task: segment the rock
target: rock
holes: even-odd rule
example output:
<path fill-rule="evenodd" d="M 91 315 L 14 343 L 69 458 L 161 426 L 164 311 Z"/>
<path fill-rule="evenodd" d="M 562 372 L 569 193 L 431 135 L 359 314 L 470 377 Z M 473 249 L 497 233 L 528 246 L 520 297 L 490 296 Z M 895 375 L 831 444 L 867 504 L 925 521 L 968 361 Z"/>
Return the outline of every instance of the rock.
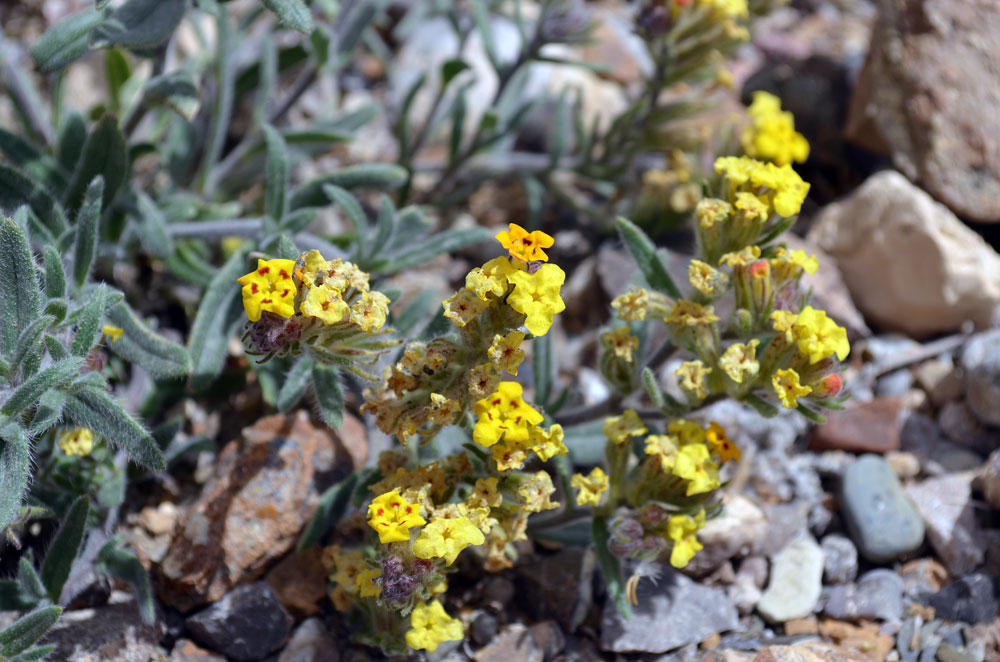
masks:
<path fill-rule="evenodd" d="M 301 623 L 296 629 L 287 645 L 278 658 L 278 662 L 339 662 L 338 645 L 319 618 L 309 618 Z"/>
<path fill-rule="evenodd" d="M 157 614 L 152 624 L 143 624 L 136 602 L 130 594 L 120 591 L 112 591 L 107 604 L 97 608 L 65 611 L 40 643 L 56 646 L 48 659 L 68 662 L 166 662 L 167 654 L 158 644 L 167 630 L 161 616 Z"/>
<path fill-rule="evenodd" d="M 994 321 L 995 310 L 1000 302 L 1000 256 L 977 234 L 898 173 L 886 171 L 872 176 L 846 200 L 829 205 L 821 211 L 807 237 L 836 258 L 854 300 L 869 322 L 916 337 L 957 330 L 969 319 L 985 328 Z"/>
<path fill-rule="evenodd" d="M 514 596 L 515 592 L 515 588 L 512 582 L 508 578 L 501 576 L 491 576 L 485 580 L 482 590 L 482 601 L 498 612 L 503 612 Z"/>
<path fill-rule="evenodd" d="M 318 605 L 327 595 L 326 588 L 327 572 L 322 563 L 322 550 L 318 545 L 306 550 L 292 552 L 271 569 L 264 580 L 271 586 L 282 605 L 292 613 L 306 616 L 314 614 L 319 610 Z"/>
<path fill-rule="evenodd" d="M 269 565 L 292 548 L 323 491 L 333 480 L 324 473 L 332 471 L 337 453 L 334 439 L 326 430 L 313 428 L 305 411 L 294 414 L 268 416 L 243 431 L 241 439 L 229 443 L 219 454 L 213 478 L 179 524 L 170 551 L 159 567 L 162 589 L 160 597 L 183 612 L 219 599 L 233 586 L 259 577 Z"/>
<path fill-rule="evenodd" d="M 928 538 L 937 555 L 953 575 L 967 574 L 983 563 L 985 558 L 985 545 L 971 500 L 971 473 L 948 475 L 930 479 L 908 487 L 905 491 L 916 507 L 926 526 Z"/>
<path fill-rule="evenodd" d="M 860 662 L 853 651 L 830 644 L 818 642 L 805 642 L 800 644 L 767 646 L 761 649 L 753 659 L 753 662 Z"/>
<path fill-rule="evenodd" d="M 831 640 L 842 649 L 849 651 L 853 662 L 882 662 L 893 647 L 893 638 L 887 634 L 881 632 L 879 627 L 873 623 L 864 623 L 860 625 L 855 625 L 835 620 L 826 619 L 820 622 L 819 630 L 824 639 Z"/>
<path fill-rule="evenodd" d="M 584 620 L 593 602 L 592 581 L 596 565 L 596 557 L 591 549 L 566 548 L 554 555 L 540 558 L 536 562 L 519 567 L 518 599 L 535 618 L 554 617 L 567 632 L 574 632 Z"/>
<path fill-rule="evenodd" d="M 984 222 L 1000 220 L 1000 151 L 995 149 L 995 137 L 1000 134 L 1000 120 L 992 110 L 1000 105 L 1000 87 L 995 76 L 1000 67 L 1000 55 L 991 43 L 1000 28 L 1000 8 L 995 3 L 972 0 L 941 2 L 933 0 L 888 0 L 881 2 L 869 53 L 850 106 L 847 134 L 853 137 L 864 135 L 867 124 L 888 148 L 897 167 L 960 215 Z"/>
<path fill-rule="evenodd" d="M 917 477 L 921 471 L 920 461 L 915 454 L 905 451 L 888 452 L 885 456 L 886 461 L 893 472 L 901 481 L 908 481 Z"/>
<path fill-rule="evenodd" d="M 1000 511 L 1000 448 L 991 453 L 981 470 L 978 481 L 979 488 L 987 502 L 996 510 Z"/>
<path fill-rule="evenodd" d="M 193 642 L 187 639 L 181 639 L 176 642 L 169 658 L 169 662 L 226 662 L 225 657 L 210 652 L 200 647 Z"/>
<path fill-rule="evenodd" d="M 966 401 L 972 411 L 980 421 L 988 425 L 1000 426 L 1000 329 L 996 329 L 972 338 L 966 346 L 962 354 L 961 363 L 965 371 L 965 385 Z"/>
<path fill-rule="evenodd" d="M 477 662 L 509 662 L 513 660 L 528 662 L 543 662 L 544 656 L 543 652 L 536 644 L 531 630 L 518 622 L 507 626 L 501 630 L 500 634 L 489 644 L 475 653 L 473 659 Z"/>
<path fill-rule="evenodd" d="M 884 375 L 878 378 L 875 391 L 877 396 L 888 397 L 886 396 L 904 397 L 908 394 L 914 382 L 914 376 L 909 370 L 903 369 L 899 369 Z"/>
<path fill-rule="evenodd" d="M 819 546 L 811 536 L 802 536 L 787 546 L 772 559 L 772 565 L 770 582 L 757 607 L 761 615 L 770 622 L 778 623 L 797 618 L 802 618 L 811 614 L 821 595 L 824 559 L 822 551 Z"/>
<path fill-rule="evenodd" d="M 802 279 L 803 287 L 812 288 L 814 306 L 825 311 L 841 325 L 845 327 L 852 338 L 871 336 L 871 331 L 866 324 L 863 316 L 854 303 L 843 276 L 837 266 L 836 259 L 818 247 L 788 232 L 784 238 L 790 250 L 803 250 L 815 256 L 822 267 L 814 274 L 805 274 Z"/>
<path fill-rule="evenodd" d="M 479 646 L 483 646 L 493 640 L 499 629 L 499 623 L 497 617 L 488 611 L 482 610 L 478 610 L 470 617 L 470 628 L 469 633 L 473 643 Z"/>
<path fill-rule="evenodd" d="M 566 645 L 566 638 L 562 630 L 558 624 L 551 620 L 546 620 L 529 626 L 530 631 L 537 647 L 542 650 L 544 659 L 549 662 L 557 657 L 564 649 Z"/>
<path fill-rule="evenodd" d="M 978 455 L 987 455 L 1000 444 L 1000 437 L 995 431 L 987 430 L 973 414 L 970 408 L 963 401 L 952 401 L 944 404 L 938 414 L 938 420 L 939 426 L 945 435 L 956 444 L 972 451 Z"/>
<path fill-rule="evenodd" d="M 904 591 L 907 597 L 915 599 L 924 594 L 931 593 L 937 593 L 942 587 L 948 576 L 947 570 L 936 560 L 932 558 L 924 558 L 907 562 L 900 567 L 899 573 L 904 583 Z"/>
<path fill-rule="evenodd" d="M 762 589 L 767 580 L 768 570 L 767 560 L 759 556 L 746 557 L 741 563 L 734 581 L 727 589 L 727 594 L 741 615 L 749 614 L 755 609 L 762 596 Z"/>
<path fill-rule="evenodd" d="M 898 450 L 900 446 L 899 432 L 901 425 L 900 417 L 902 404 L 899 397 L 878 397 L 871 401 L 848 407 L 842 411 L 832 411 L 825 414 L 827 423 L 814 427 L 809 450 L 819 451 L 828 450 L 844 450 L 859 453 L 869 452 L 882 453 Z"/>
<path fill-rule="evenodd" d="M 768 521 L 763 510 L 747 498 L 740 494 L 726 500 L 720 515 L 707 521 L 704 527 L 698 533 L 698 538 L 703 547 L 692 559 L 684 571 L 696 577 L 701 577 L 708 574 L 730 559 L 748 556 L 759 551 L 762 541 L 768 536 Z"/>
<path fill-rule="evenodd" d="M 929 597 L 929 604 L 935 608 L 937 617 L 955 621 L 970 623 L 984 623 L 994 621 L 1000 611 L 995 593 L 993 580 L 987 575 L 978 573 L 963 577 L 944 587 L 936 594 Z"/>
<path fill-rule="evenodd" d="M 938 358 L 923 362 L 915 370 L 915 378 L 920 386 L 928 395 L 934 406 L 939 407 L 946 403 L 960 398 L 964 389 L 962 372 L 954 366 L 952 359 L 948 356 L 944 359 Z"/>
<path fill-rule="evenodd" d="M 830 584 L 845 584 L 854 580 L 858 571 L 858 550 L 849 538 L 836 534 L 831 534 L 824 537 L 820 544 L 824 557 L 824 577 Z"/>
<path fill-rule="evenodd" d="M 884 562 L 893 560 L 918 548 L 923 541 L 924 527 L 919 515 L 907 498 L 902 486 L 884 459 L 873 454 L 860 457 L 845 473 L 841 493 L 841 502 L 846 525 L 861 555 L 873 562 Z"/>
<path fill-rule="evenodd" d="M 277 650 L 287 639 L 291 626 L 291 620 L 272 590 L 265 582 L 259 582 L 236 588 L 220 600 L 187 619 L 187 626 L 193 640 L 202 645 L 241 662 L 262 661 L 268 654 Z"/>
<path fill-rule="evenodd" d="M 975 469 L 982 465 L 982 457 L 970 450 L 957 445 L 946 438 L 935 420 L 919 412 L 910 412 L 904 420 L 900 434 L 902 448 L 914 454 L 919 460 L 925 473 L 932 476 Z"/>
<path fill-rule="evenodd" d="M 792 502 L 794 503 L 766 505 L 765 510 L 768 522 L 767 534 L 755 552 L 771 558 L 807 532 L 807 513 L 805 504 Z"/>
<path fill-rule="evenodd" d="M 897 622 L 901 619 L 903 612 L 903 580 L 894 572 L 884 569 L 875 569 L 863 575 L 856 585 L 852 584 L 836 586 L 831 589 L 824 606 L 824 613 L 832 618 L 845 620 L 872 619 Z"/>
<path fill-rule="evenodd" d="M 633 607 L 631 619 L 621 618 L 612 600 L 606 601 L 601 622 L 600 649 L 609 652 L 637 652 L 662 653 L 690 644 L 695 644 L 716 633 L 732 630 L 738 627 L 737 611 L 722 590 L 700 585 L 683 574 L 667 570 L 655 586 L 643 583 L 638 592 L 638 604 Z"/>

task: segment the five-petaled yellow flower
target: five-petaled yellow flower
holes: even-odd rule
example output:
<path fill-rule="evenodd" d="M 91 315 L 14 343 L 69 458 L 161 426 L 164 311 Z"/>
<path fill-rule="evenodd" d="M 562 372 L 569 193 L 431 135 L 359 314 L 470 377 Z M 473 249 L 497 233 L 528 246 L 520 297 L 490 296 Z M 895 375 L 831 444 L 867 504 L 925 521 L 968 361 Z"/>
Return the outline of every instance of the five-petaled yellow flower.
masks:
<path fill-rule="evenodd" d="M 673 469 L 676 461 L 678 450 L 678 441 L 675 437 L 668 435 L 650 435 L 645 440 L 645 454 L 653 456 L 659 459 L 661 469 L 665 474 L 669 474 Z"/>
<path fill-rule="evenodd" d="M 262 311 L 269 311 L 287 319 L 294 315 L 294 301 L 297 290 L 292 277 L 295 261 L 285 259 L 276 259 L 268 260 L 258 259 L 258 269 L 237 279 L 241 286 L 244 307 L 249 320 L 255 322 L 260 319 Z"/>
<path fill-rule="evenodd" d="M 798 315 L 795 321 L 793 330 L 798 342 L 799 351 L 808 357 L 810 364 L 814 364 L 825 358 L 835 354 L 839 360 L 844 360 L 850 351 L 850 347 L 845 329 L 839 326 L 831 319 L 827 315 L 825 311 L 806 306 Z"/>
<path fill-rule="evenodd" d="M 525 327 L 535 336 L 542 336 L 546 334 L 553 323 L 554 315 L 565 310 L 565 304 L 560 295 L 560 289 L 565 281 L 565 272 L 555 264 L 543 264 L 533 275 L 521 270 L 514 272 L 507 278 L 515 287 L 507 299 L 508 305 L 516 311 L 526 315 Z"/>
<path fill-rule="evenodd" d="M 812 392 L 812 388 L 808 386 L 800 384 L 800 378 L 798 373 L 793 369 L 778 369 L 772 377 L 772 384 L 784 407 L 791 409 L 796 409 L 798 398 L 806 396 Z"/>
<path fill-rule="evenodd" d="M 670 562 L 672 566 L 679 568 L 685 567 L 697 552 L 703 547 L 697 539 L 696 532 L 705 525 L 705 513 L 702 509 L 694 518 L 688 515 L 673 515 L 668 521 L 668 536 L 673 542 L 673 549 L 671 553 Z"/>
<path fill-rule="evenodd" d="M 717 422 L 711 421 L 705 432 L 706 441 L 711 445 L 714 452 L 720 457 L 720 461 L 723 463 L 733 460 L 738 461 L 741 459 L 741 450 L 728 437 L 724 429 Z"/>
<path fill-rule="evenodd" d="M 436 601 L 427 604 L 419 604 L 412 611 L 410 617 L 411 628 L 405 635 L 406 643 L 412 648 L 418 650 L 426 650 L 432 654 L 441 642 L 448 641 L 458 641 L 464 638 L 464 632 L 461 622 L 457 619 L 451 618 L 445 611 L 440 602 Z"/>
<path fill-rule="evenodd" d="M 674 374 L 679 377 L 679 384 L 682 390 L 689 394 L 693 394 L 697 400 L 704 399 L 708 394 L 706 387 L 706 376 L 712 372 L 712 369 L 707 367 L 702 361 L 697 360 L 684 362 L 675 370 Z"/>
<path fill-rule="evenodd" d="M 498 369 L 504 370 L 513 375 L 518 375 L 517 368 L 524 360 L 525 352 L 519 347 L 525 338 L 525 333 L 515 330 L 505 335 L 495 334 L 493 341 L 487 353 Z"/>
<path fill-rule="evenodd" d="M 746 343 L 735 343 L 726 349 L 719 361 L 719 365 L 723 370 L 735 383 L 742 384 L 745 377 L 753 378 L 758 374 L 760 366 L 756 359 L 756 349 L 759 344 L 759 340 L 755 338 Z"/>
<path fill-rule="evenodd" d="M 579 489 L 576 501 L 577 505 L 581 506 L 590 505 L 595 507 L 599 505 L 603 493 L 608 489 L 609 483 L 609 479 L 605 472 L 599 467 L 595 467 L 588 475 L 578 474 L 574 474 L 571 479 L 571 487 Z"/>
<path fill-rule="evenodd" d="M 424 525 L 426 522 L 419 512 L 419 506 L 410 503 L 401 497 L 398 488 L 374 498 L 368 510 L 368 525 L 377 532 L 381 543 L 386 544 L 393 542 L 404 542 L 410 540 L 409 528 Z"/>
<path fill-rule="evenodd" d="M 621 416 L 607 417 L 602 428 L 603 433 L 612 441 L 617 444 L 621 444 L 633 436 L 640 436 L 647 433 L 648 430 L 634 409 L 628 409 Z"/>
<path fill-rule="evenodd" d="M 541 231 L 528 232 L 517 224 L 509 223 L 509 231 L 501 231 L 495 237 L 509 253 L 513 257 L 526 262 L 533 261 L 547 261 L 548 257 L 543 249 L 553 246 L 555 240 L 551 236 Z"/>
<path fill-rule="evenodd" d="M 448 565 L 453 564 L 460 552 L 470 545 L 482 545 L 485 541 L 485 537 L 478 527 L 467 517 L 463 516 L 448 519 L 442 518 L 435 518 L 423 528 L 419 536 L 413 545 L 413 554 L 421 559 L 443 558 Z"/>
<path fill-rule="evenodd" d="M 530 434 L 529 428 L 542 422 L 544 417 L 525 403 L 522 397 L 523 388 L 518 382 L 501 382 L 496 392 L 488 397 L 478 401 L 475 406 L 475 412 L 479 420 L 473 429 L 473 438 L 476 443 L 485 447 L 492 446 L 502 439 L 509 444 L 522 444 L 528 441 Z"/>
<path fill-rule="evenodd" d="M 720 486 L 717 466 L 710 456 L 707 446 L 701 443 L 696 444 L 687 444 L 681 447 L 676 458 L 673 471 L 677 475 L 689 481 L 687 486 L 686 495 L 690 496 L 708 492 Z"/>
<path fill-rule="evenodd" d="M 78 427 L 63 432 L 58 441 L 59 448 L 68 456 L 85 456 L 90 454 L 94 446 L 93 435 L 90 429 L 83 427 Z"/>

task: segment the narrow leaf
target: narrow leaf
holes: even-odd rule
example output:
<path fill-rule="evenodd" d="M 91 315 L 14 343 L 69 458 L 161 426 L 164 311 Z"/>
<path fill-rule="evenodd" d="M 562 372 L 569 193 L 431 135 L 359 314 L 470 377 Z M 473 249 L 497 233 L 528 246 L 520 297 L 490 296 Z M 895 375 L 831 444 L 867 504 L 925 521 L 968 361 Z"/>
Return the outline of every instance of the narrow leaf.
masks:
<path fill-rule="evenodd" d="M 474 21 L 483 43 L 484 48 L 492 66 L 499 73 L 501 69 L 501 63 L 499 57 L 496 43 L 488 14 L 483 4 L 482 0 L 470 0 Z"/>
<path fill-rule="evenodd" d="M 138 190 L 135 195 L 138 207 L 138 223 L 140 239 L 143 246 L 149 253 L 162 259 L 170 257 L 174 250 L 174 242 L 167 229 L 165 216 L 158 206 L 148 194 Z"/>
<path fill-rule="evenodd" d="M 491 239 L 492 235 L 486 228 L 467 228 L 437 235 L 430 240 L 399 254 L 386 259 L 373 266 L 373 271 L 384 273 L 398 271 L 424 263 L 442 254 L 453 252 L 470 245 Z"/>
<path fill-rule="evenodd" d="M 299 540 L 298 549 L 304 550 L 320 543 L 331 529 L 344 515 L 357 482 L 357 474 L 352 474 L 345 479 L 332 486 L 325 491 L 304 530 Z"/>
<path fill-rule="evenodd" d="M 11 657 L 26 650 L 45 635 L 58 619 L 62 612 L 62 608 L 55 606 L 50 606 L 37 609 L 20 618 L 11 626 L 0 632 L 0 656 Z"/>
<path fill-rule="evenodd" d="M 76 334 L 71 345 L 71 353 L 76 356 L 85 357 L 97 341 L 102 319 L 108 299 L 108 289 L 103 283 L 94 289 L 78 321 Z"/>
<path fill-rule="evenodd" d="M 33 647 L 11 658 L 7 658 L 7 662 L 40 662 L 46 659 L 55 649 L 55 645 L 50 644 L 37 647 Z"/>
<path fill-rule="evenodd" d="M 44 260 L 46 276 L 45 281 L 45 295 L 49 298 L 60 298 L 64 296 L 66 292 L 66 277 L 59 251 L 52 244 L 47 244 L 44 248 Z"/>
<path fill-rule="evenodd" d="M 0 218 L 0 328 L 3 353 L 8 354 L 15 349 L 21 330 L 30 324 L 37 317 L 41 296 L 27 239 L 15 223 L 7 218 Z"/>
<path fill-rule="evenodd" d="M 287 147 L 280 133 L 266 123 L 263 128 L 267 150 L 267 155 L 265 189 L 265 212 L 277 222 L 281 222 L 286 210 L 286 190 L 288 183 L 288 156 Z"/>
<path fill-rule="evenodd" d="M 119 46 L 130 49 L 146 51 L 155 48 L 168 40 L 182 19 L 186 8 L 186 0 L 126 0 L 112 15 L 93 30 L 89 38 L 91 45 L 95 47 Z"/>
<path fill-rule="evenodd" d="M 45 432 L 57 423 L 61 416 L 67 397 L 64 391 L 54 389 L 49 389 L 41 396 L 29 429 L 29 434 L 35 438 Z"/>
<path fill-rule="evenodd" d="M 355 234 L 356 251 L 359 256 L 367 256 L 367 241 L 368 219 L 358 200 L 349 192 L 342 188 L 332 185 L 327 185 L 322 188 L 326 196 L 343 210 L 352 224 Z"/>
<path fill-rule="evenodd" d="M 41 580 L 50 599 L 54 602 L 58 602 L 63 586 L 68 578 L 74 561 L 82 543 L 90 511 L 90 503 L 84 495 L 74 501 L 46 552 L 41 569 Z"/>
<path fill-rule="evenodd" d="M 340 373 L 336 367 L 315 362 L 312 372 L 313 385 L 321 417 L 331 428 L 339 429 L 343 420 L 344 396 Z"/>
<path fill-rule="evenodd" d="M 152 331 L 136 317 L 127 303 L 121 302 L 107 311 L 107 317 L 114 325 L 123 329 L 124 333 L 119 340 L 109 342 L 110 350 L 130 362 L 140 365 L 156 378 L 185 377 L 190 368 L 190 361 L 187 351 L 183 346 L 168 340 Z"/>
<path fill-rule="evenodd" d="M 607 547 L 610 535 L 607 524 L 604 517 L 595 516 L 593 520 L 593 538 L 594 548 L 610 594 L 620 615 L 627 620 L 631 615 L 631 608 L 626 595 L 625 584 L 619 559 L 610 553 Z"/>
<path fill-rule="evenodd" d="M 20 559 L 18 567 L 18 574 L 17 578 L 22 594 L 33 598 L 36 605 L 46 597 L 46 593 L 40 577 L 33 564 L 33 560 L 32 555 L 27 554 Z"/>
<path fill-rule="evenodd" d="M 29 50 L 41 72 L 48 73 L 59 70 L 86 53 L 88 49 L 87 36 L 91 30 L 102 21 L 104 15 L 93 9 L 87 9 L 73 13 L 49 28 Z"/>
<path fill-rule="evenodd" d="M 373 163 L 352 165 L 308 182 L 293 192 L 289 204 L 290 210 L 309 206 L 313 207 L 324 206 L 330 202 L 330 198 L 324 193 L 323 186 L 332 185 L 347 189 L 363 187 L 378 189 L 386 189 L 397 188 L 405 183 L 408 175 L 406 170 L 398 165 L 385 163 Z"/>
<path fill-rule="evenodd" d="M 277 397 L 277 406 L 280 412 L 288 412 L 298 403 L 307 390 L 312 378 L 313 359 L 307 355 L 302 355 L 286 375 Z"/>
<path fill-rule="evenodd" d="M 37 352 L 43 333 L 55 321 L 55 317 L 50 315 L 43 315 L 36 318 L 22 330 L 10 359 L 10 364 L 8 369 L 12 375 L 21 368 L 23 362 L 29 357 L 35 356 L 33 367 L 25 364 L 23 374 L 28 375 L 34 374 L 40 357 Z M 29 358 L 28 363 L 33 363 Z"/>
<path fill-rule="evenodd" d="M 83 201 L 76 218 L 76 230 L 74 242 L 74 261 L 73 268 L 74 280 L 78 288 L 82 287 L 90 273 L 96 254 L 104 186 L 103 176 L 99 175 L 88 185 Z"/>
<path fill-rule="evenodd" d="M 59 204 L 43 185 L 33 180 L 20 171 L 5 164 L 0 164 L 0 211 L 12 212 L 23 205 L 27 205 L 48 231 L 55 236 L 59 235 L 68 227 L 62 209 Z"/>
<path fill-rule="evenodd" d="M 93 387 L 85 387 L 70 395 L 66 402 L 65 413 L 77 425 L 88 427 L 102 436 L 115 447 L 126 452 L 130 459 L 143 466 L 156 471 L 164 470 L 165 466 L 163 455 L 153 439 L 143 427 L 133 419 L 121 404 L 104 391 Z"/>
<path fill-rule="evenodd" d="M 532 365 L 534 376 L 534 397 L 536 401 L 544 406 L 548 404 L 551 398 L 552 392 L 553 377 L 555 373 L 555 367 L 551 343 L 551 335 L 547 334 L 540 337 L 536 337 L 531 344 L 532 354 Z"/>
<path fill-rule="evenodd" d="M 263 4 L 278 17 L 281 22 L 287 26 L 299 32 L 306 34 L 310 32 L 312 28 L 312 18 L 309 9 L 304 0 L 263 0 Z"/>
<path fill-rule="evenodd" d="M 240 287 L 236 281 L 246 270 L 246 253 L 241 250 L 233 254 L 218 271 L 204 293 L 193 322 L 188 343 L 188 348 L 192 364 L 191 384 L 195 392 L 205 388 L 220 372 L 228 354 L 227 348 L 230 328 L 244 317 L 241 302 Z"/>
<path fill-rule="evenodd" d="M 136 556 L 129 551 L 117 548 L 115 540 L 111 540 L 102 548 L 98 554 L 97 560 L 101 567 L 107 574 L 132 586 L 142 620 L 147 624 L 152 624 L 155 620 L 155 604 L 148 574 Z"/>
<path fill-rule="evenodd" d="M 15 424 L 10 424 L 6 429 L 0 432 L 0 531 L 17 517 L 23 495 L 27 487 L 30 462 L 30 452 L 29 441 L 23 430 Z"/>
<path fill-rule="evenodd" d="M 662 292 L 675 299 L 681 298 L 682 294 L 671 277 L 656 250 L 655 246 L 646 234 L 636 225 L 624 218 L 619 217 L 616 222 L 619 232 L 626 247 L 651 287 Z"/>
<path fill-rule="evenodd" d="M 127 167 L 126 141 L 115 116 L 106 114 L 99 120 L 90 133 L 83 147 L 83 151 L 63 200 L 69 215 L 75 215 L 83 200 L 87 189 L 96 176 L 103 176 L 104 184 L 102 207 L 107 209 L 125 178 Z"/>

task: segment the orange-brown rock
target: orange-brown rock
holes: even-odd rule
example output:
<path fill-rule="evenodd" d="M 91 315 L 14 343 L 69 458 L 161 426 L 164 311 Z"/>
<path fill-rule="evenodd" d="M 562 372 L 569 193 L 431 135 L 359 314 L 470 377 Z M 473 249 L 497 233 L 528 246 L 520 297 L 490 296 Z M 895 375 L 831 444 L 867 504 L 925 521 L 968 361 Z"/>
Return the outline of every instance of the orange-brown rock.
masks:
<path fill-rule="evenodd" d="M 201 495 L 179 522 L 169 551 L 158 568 L 162 600 L 184 612 L 219 599 L 232 587 L 258 578 L 271 563 L 291 550 L 323 491 L 331 484 L 351 471 L 353 462 L 330 430 L 313 426 L 306 411 L 291 414 L 267 416 L 242 431 L 241 437 L 225 445 L 217 459 L 214 477 L 206 484 Z M 345 428 L 356 450 L 364 442 L 362 425 L 345 416 Z"/>
<path fill-rule="evenodd" d="M 323 551 L 318 545 L 304 551 L 295 551 L 287 556 L 268 572 L 265 581 L 269 584 L 284 607 L 294 614 L 304 616 L 312 615 L 318 611 L 318 603 L 326 597 L 327 572 L 322 562 Z"/>
<path fill-rule="evenodd" d="M 769 646 L 761 649 L 753 659 L 753 662 L 864 662 L 868 659 L 841 647 L 820 642 L 806 642 L 799 644 L 791 645 Z"/>
<path fill-rule="evenodd" d="M 810 449 L 815 451 L 830 450 L 842 450 L 861 453 L 865 452 L 882 453 L 899 450 L 900 446 L 900 424 L 901 400 L 897 397 L 877 397 L 871 401 L 852 406 L 842 411 L 834 411 L 826 413 L 827 423 L 815 428 L 810 443 Z"/>

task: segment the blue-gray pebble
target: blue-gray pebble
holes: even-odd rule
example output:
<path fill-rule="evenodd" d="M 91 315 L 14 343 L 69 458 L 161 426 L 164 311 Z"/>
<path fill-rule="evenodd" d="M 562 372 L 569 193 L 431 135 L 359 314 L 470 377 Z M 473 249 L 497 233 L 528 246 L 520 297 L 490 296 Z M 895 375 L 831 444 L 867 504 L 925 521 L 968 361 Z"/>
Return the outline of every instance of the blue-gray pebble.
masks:
<path fill-rule="evenodd" d="M 845 471 L 842 485 L 841 502 L 847 527 L 862 556 L 873 562 L 888 562 L 917 549 L 923 541 L 925 530 L 920 516 L 907 498 L 899 481 L 885 460 L 880 456 L 868 454 L 861 457 Z"/>

